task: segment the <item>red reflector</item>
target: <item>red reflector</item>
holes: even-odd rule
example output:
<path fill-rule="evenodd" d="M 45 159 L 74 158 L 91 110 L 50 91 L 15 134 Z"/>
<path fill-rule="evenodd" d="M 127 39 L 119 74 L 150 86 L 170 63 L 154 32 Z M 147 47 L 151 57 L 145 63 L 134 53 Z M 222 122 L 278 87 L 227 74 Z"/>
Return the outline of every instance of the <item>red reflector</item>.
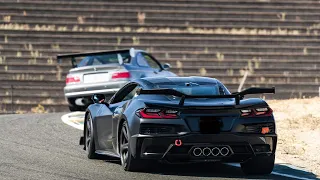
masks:
<path fill-rule="evenodd" d="M 79 83 L 80 82 L 80 78 L 78 76 L 74 76 L 68 75 L 66 78 L 66 84 L 75 83 Z"/>
<path fill-rule="evenodd" d="M 266 134 L 270 132 L 270 131 L 269 127 L 262 127 L 261 132 L 262 134 Z"/>
<path fill-rule="evenodd" d="M 112 79 L 125 78 L 130 78 L 130 73 L 128 72 L 118 72 L 120 73 L 115 73 L 112 75 Z"/>

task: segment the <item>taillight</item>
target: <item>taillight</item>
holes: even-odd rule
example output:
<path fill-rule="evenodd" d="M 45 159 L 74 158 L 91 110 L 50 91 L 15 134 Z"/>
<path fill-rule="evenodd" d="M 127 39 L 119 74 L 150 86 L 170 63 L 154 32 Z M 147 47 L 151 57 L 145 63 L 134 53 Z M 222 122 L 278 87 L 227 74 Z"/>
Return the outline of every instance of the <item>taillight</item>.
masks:
<path fill-rule="evenodd" d="M 137 111 L 137 115 L 142 118 L 151 119 L 174 119 L 178 118 L 178 111 L 174 110 L 166 110 L 158 109 L 147 108 Z"/>
<path fill-rule="evenodd" d="M 270 108 L 264 107 L 266 108 L 258 108 L 254 109 L 255 113 L 255 115 L 259 116 L 260 115 L 264 115 L 269 114 L 269 116 L 272 112 L 272 109 Z"/>
<path fill-rule="evenodd" d="M 251 115 L 252 111 L 251 109 L 242 109 L 244 110 L 240 110 L 241 114 L 241 116 L 247 116 Z"/>
<path fill-rule="evenodd" d="M 79 76 L 71 75 L 67 75 L 66 80 L 66 84 L 73 84 L 80 83 L 80 77 Z"/>
<path fill-rule="evenodd" d="M 117 79 L 126 78 L 130 78 L 130 73 L 128 72 L 119 72 L 112 74 L 112 79 Z"/>
<path fill-rule="evenodd" d="M 249 117 L 256 116 L 271 116 L 271 115 L 273 111 L 271 108 L 267 107 L 263 107 L 263 108 L 245 109 L 240 110 L 241 114 L 241 116 Z"/>

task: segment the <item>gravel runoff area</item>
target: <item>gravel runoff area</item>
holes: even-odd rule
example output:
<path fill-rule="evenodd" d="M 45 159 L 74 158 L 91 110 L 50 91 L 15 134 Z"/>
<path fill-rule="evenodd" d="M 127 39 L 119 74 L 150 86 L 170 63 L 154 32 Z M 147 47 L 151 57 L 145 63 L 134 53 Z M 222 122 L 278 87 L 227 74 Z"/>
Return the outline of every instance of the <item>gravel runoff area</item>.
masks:
<path fill-rule="evenodd" d="M 320 154 L 319 156 L 320 148 L 320 98 L 313 98 L 311 99 L 300 99 L 278 100 L 274 100 L 268 101 L 270 107 L 274 110 L 274 114 L 276 119 L 277 126 L 278 140 L 278 147 L 276 157 L 286 162 L 294 165 L 308 170 L 320 176 Z"/>

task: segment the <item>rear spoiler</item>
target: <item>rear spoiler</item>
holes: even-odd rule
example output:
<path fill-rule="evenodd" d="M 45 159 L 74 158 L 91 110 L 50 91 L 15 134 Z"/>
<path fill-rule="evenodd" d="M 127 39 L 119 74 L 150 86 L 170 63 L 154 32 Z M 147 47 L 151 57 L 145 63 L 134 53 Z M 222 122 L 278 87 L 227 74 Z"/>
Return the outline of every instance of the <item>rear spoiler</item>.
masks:
<path fill-rule="evenodd" d="M 75 58 L 78 57 L 89 56 L 93 56 L 109 54 L 123 53 L 130 52 L 130 56 L 131 54 L 131 52 L 133 48 L 129 49 L 127 49 L 111 51 L 98 51 L 92 52 L 80 53 L 64 54 L 59 54 L 57 55 L 57 59 L 58 63 L 61 63 L 62 59 L 65 58 L 71 58 L 73 68 L 74 67 L 76 67 L 76 62 Z"/>
<path fill-rule="evenodd" d="M 228 95 L 203 95 L 199 96 L 193 95 L 188 95 L 180 92 L 173 89 L 158 89 L 144 90 L 140 88 L 137 92 L 138 95 L 143 94 L 150 94 L 169 95 L 173 95 L 179 97 L 181 97 L 181 99 L 179 103 L 180 106 L 183 106 L 186 98 L 210 98 L 214 99 L 229 98 L 235 98 L 235 104 L 238 105 L 240 104 L 240 99 L 245 95 L 251 94 L 255 94 L 270 93 L 275 94 L 275 87 L 269 88 L 264 88 L 252 87 L 239 92 L 238 92 Z"/>

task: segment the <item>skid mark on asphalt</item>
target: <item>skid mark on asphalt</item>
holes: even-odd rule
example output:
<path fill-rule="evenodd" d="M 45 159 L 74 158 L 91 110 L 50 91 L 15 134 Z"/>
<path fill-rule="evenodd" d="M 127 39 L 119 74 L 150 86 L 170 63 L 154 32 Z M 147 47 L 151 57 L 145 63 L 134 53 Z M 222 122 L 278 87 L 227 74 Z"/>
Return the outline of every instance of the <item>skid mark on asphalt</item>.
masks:
<path fill-rule="evenodd" d="M 275 171 L 272 172 L 273 175 L 275 175 L 289 178 L 305 180 L 313 180 L 318 178 L 316 178 L 310 177 L 312 173 L 305 171 L 302 169 L 289 164 L 287 164 L 280 160 L 276 160 Z M 73 112 L 63 115 L 61 118 L 62 121 L 68 125 L 80 130 L 83 130 L 83 125 L 85 113 L 83 112 Z M 236 163 L 227 163 L 228 165 L 236 167 L 240 167 L 240 164 Z"/>

